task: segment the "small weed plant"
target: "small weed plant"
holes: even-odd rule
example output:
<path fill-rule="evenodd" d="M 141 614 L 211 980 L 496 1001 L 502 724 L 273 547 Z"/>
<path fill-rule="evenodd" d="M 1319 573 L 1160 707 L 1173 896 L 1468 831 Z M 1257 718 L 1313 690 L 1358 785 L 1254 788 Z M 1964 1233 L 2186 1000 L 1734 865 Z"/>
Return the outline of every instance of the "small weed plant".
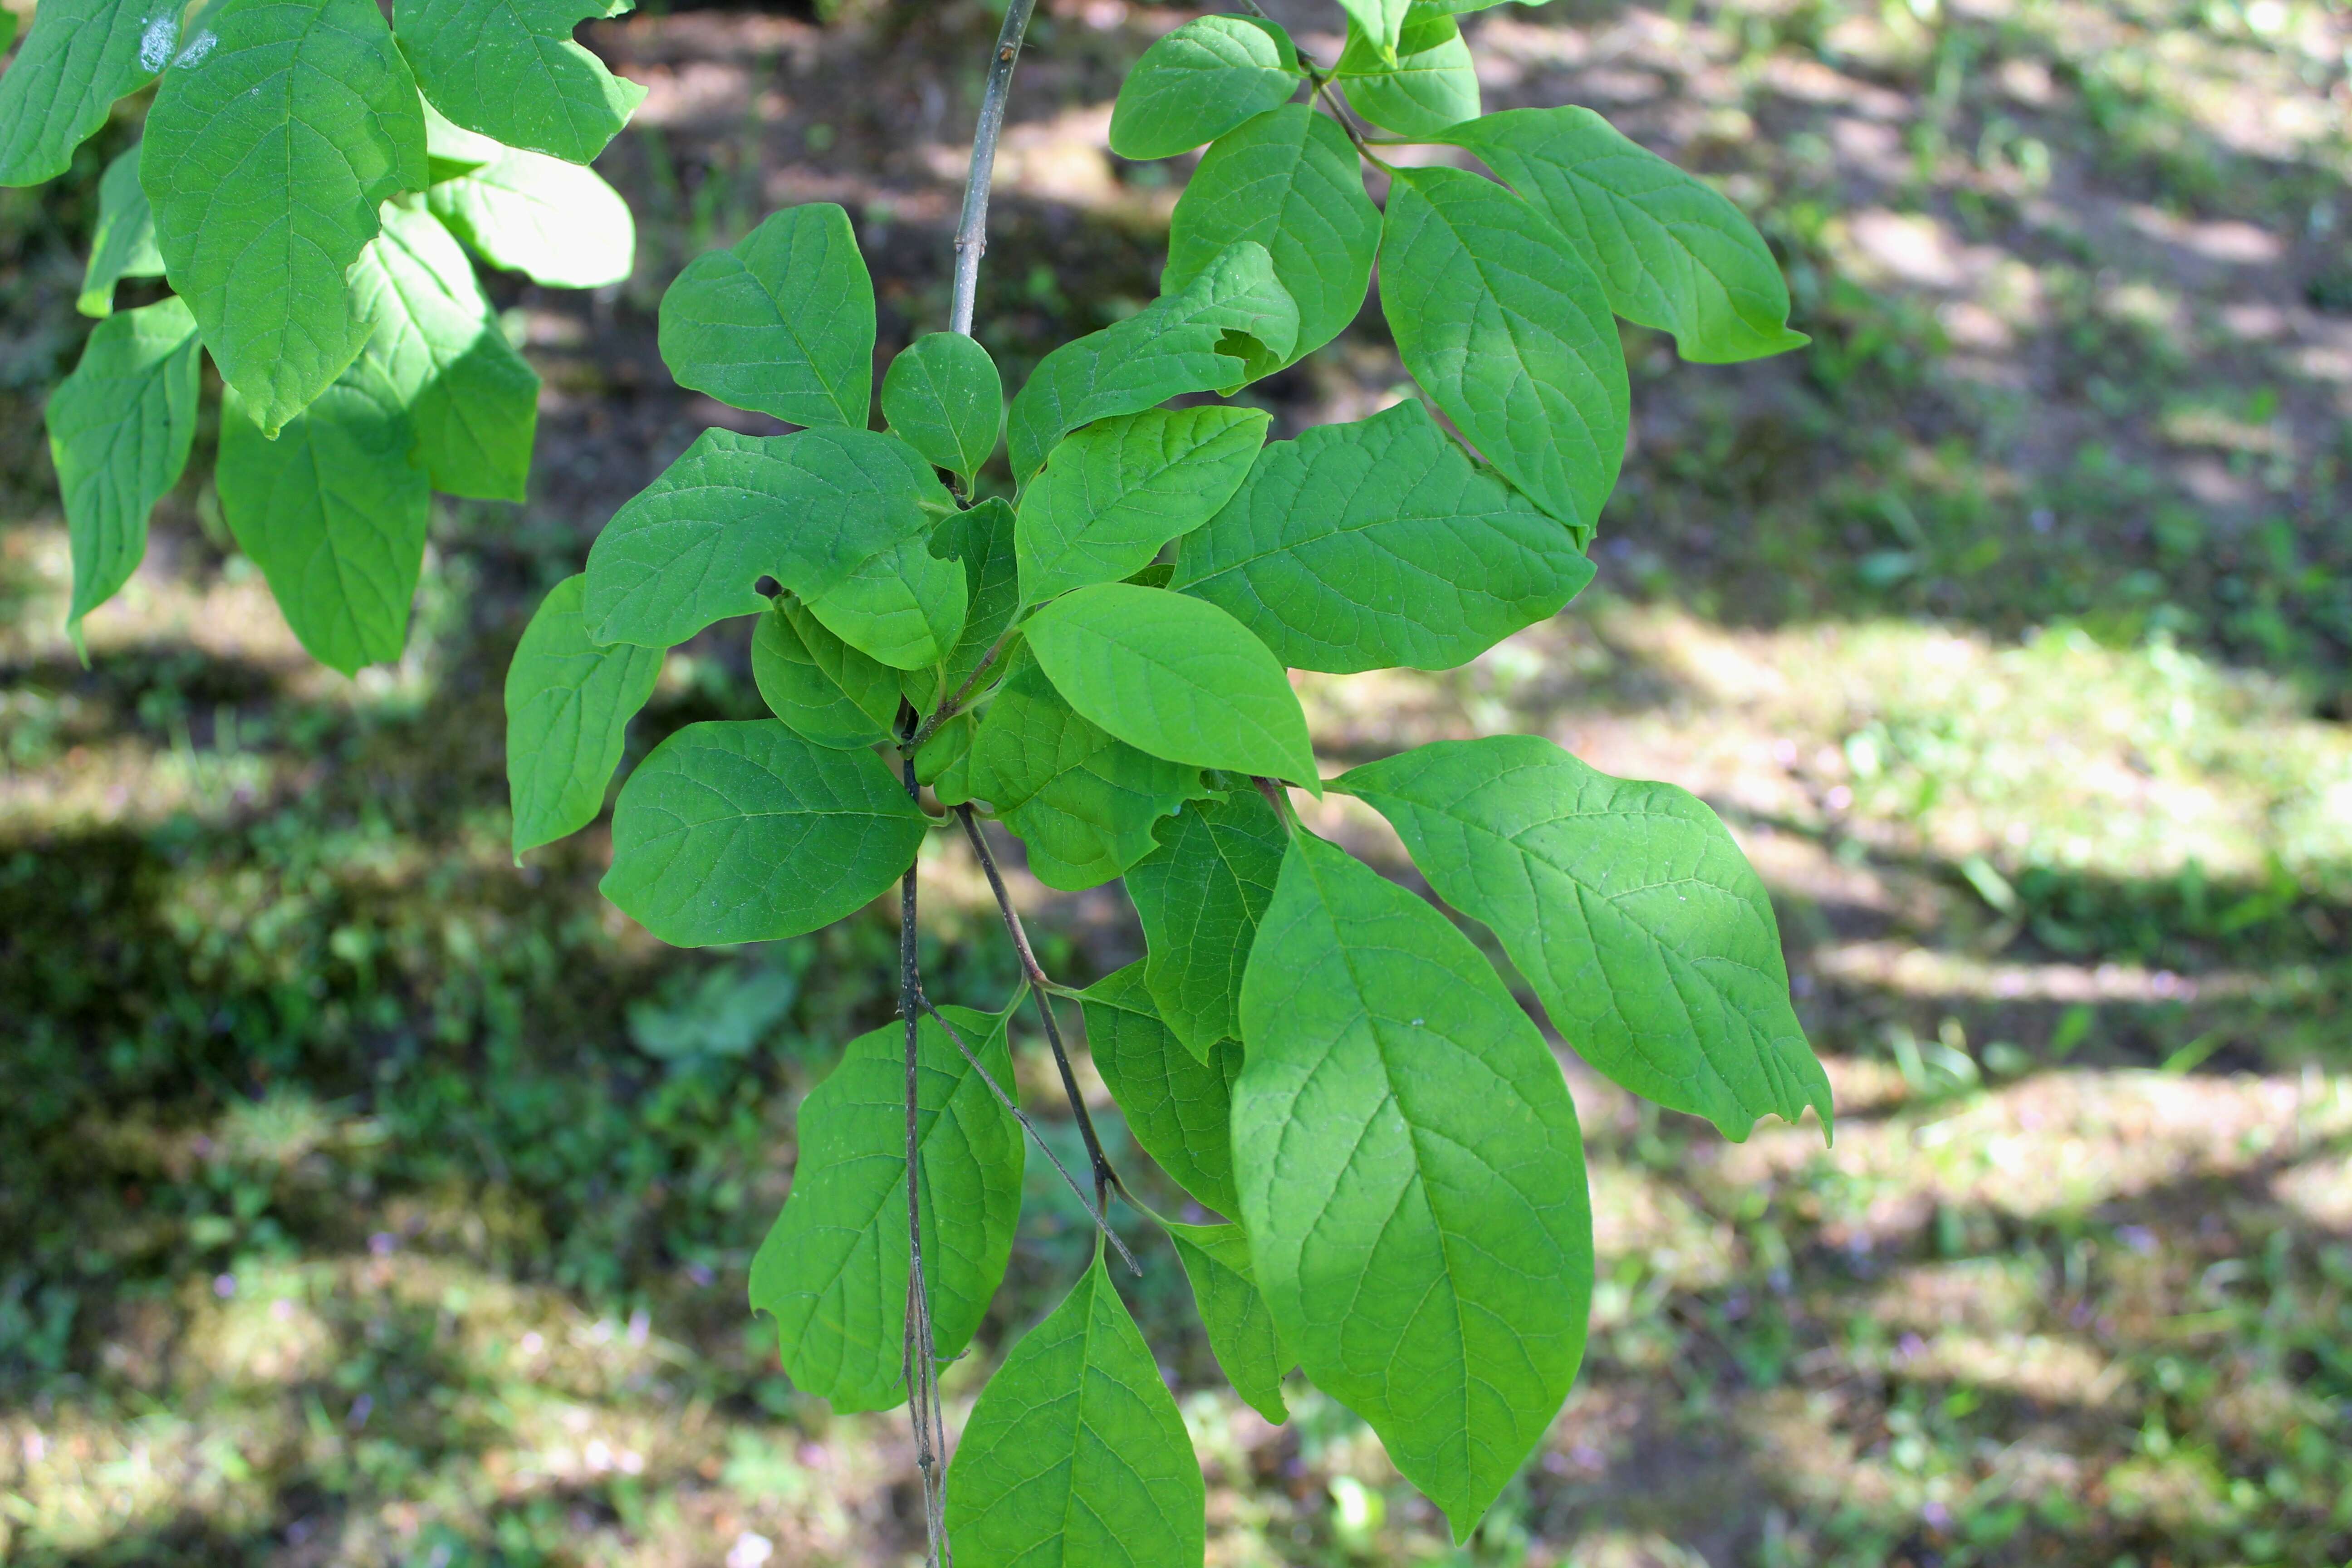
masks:
<path fill-rule="evenodd" d="M 1219 1362 L 1241 1398 L 1277 1423 L 1294 1368 L 1360 1415 L 1465 1538 L 1552 1423 L 1581 1360 L 1595 1257 L 1578 1120 L 1558 1062 L 1505 982 L 1452 919 L 1303 826 L 1291 791 L 1349 794 L 1388 819 L 1438 898 L 1490 930 L 1564 1038 L 1624 1088 L 1744 1139 L 1760 1116 L 1831 1118 L 1830 1088 L 1792 1010 L 1774 916 L 1760 881 L 1709 808 L 1674 786 L 1610 777 L 1531 735 L 1433 743 L 1324 780 L 1287 671 L 1448 670 L 1561 609 L 1594 575 L 1586 553 L 1625 447 L 1630 398 L 1616 317 L 1670 332 L 1687 361 L 1733 363 L 1800 345 L 1773 257 L 1733 204 L 1577 107 L 1485 114 L 1459 16 L 1494 0 L 1342 0 L 1346 46 L 1326 65 L 1260 15 L 1200 16 L 1151 46 L 1118 94 L 1111 146 L 1139 161 L 1205 150 L 1174 213 L 1161 295 L 1139 313 L 1054 350 L 1011 400 L 971 327 L 995 144 L 1031 5 L 1013 0 L 992 59 L 958 237 L 952 329 L 916 340 L 887 367 L 874 430 L 875 295 L 845 212 L 827 203 L 790 207 L 686 268 L 661 302 L 659 348 L 679 384 L 803 428 L 772 437 L 710 429 L 614 519 L 532 617 L 506 679 L 516 855 L 593 820 L 669 647 L 740 616 L 768 720 L 689 724 L 649 752 L 618 793 L 605 896 L 662 941 L 688 946 L 785 939 L 839 921 L 898 887 L 900 1019 L 856 1040 L 802 1109 L 793 1189 L 753 1264 L 750 1289 L 796 1385 L 845 1411 L 909 1406 L 933 1559 L 1195 1568 L 1204 1557 L 1204 1482 L 1176 1403 L 1118 1290 L 1119 1202 L 1170 1237 Z M 581 5 L 423 0 L 384 25 L 371 0 L 217 0 L 186 36 L 123 6 L 50 0 L 0 95 L 9 177 L 53 174 L 112 97 L 164 70 L 142 148 L 111 172 L 92 298 L 139 264 L 163 272 L 177 295 L 106 323 L 50 413 L 76 549 L 76 621 L 135 564 L 147 509 L 185 459 L 200 342 L 228 384 L 219 485 L 226 510 L 308 647 L 341 668 L 395 652 L 421 547 L 426 492 L 518 494 L 530 441 L 530 374 L 495 330 L 457 245 L 529 271 L 572 258 L 572 227 L 614 235 L 583 170 L 635 96 L 567 39 Z M 949 1462 L 936 1372 L 970 1342 L 1008 1265 L 1032 1128 L 1013 1100 L 1008 1023 L 1034 1003 L 1087 1154 L 1066 1179 L 1099 1231 L 1092 1263 L 983 1386 Z M 934 830 L 961 836 L 986 873 L 1024 979 L 994 1010 L 928 996 L 916 960 L 919 850 Z M 1283 442 L 1236 394 L 1332 341 L 1361 310 L 1377 267 L 1381 307 L 1419 396 Z M 1082 992 L 1048 978 L 1023 932 L 991 836 L 1011 834 L 1048 888 L 1126 883 L 1149 953 Z M 1150 1211 L 1103 1152 L 1062 1035 L 1070 1005 L 1135 1140 L 1198 1205 L 1192 1224 Z"/>

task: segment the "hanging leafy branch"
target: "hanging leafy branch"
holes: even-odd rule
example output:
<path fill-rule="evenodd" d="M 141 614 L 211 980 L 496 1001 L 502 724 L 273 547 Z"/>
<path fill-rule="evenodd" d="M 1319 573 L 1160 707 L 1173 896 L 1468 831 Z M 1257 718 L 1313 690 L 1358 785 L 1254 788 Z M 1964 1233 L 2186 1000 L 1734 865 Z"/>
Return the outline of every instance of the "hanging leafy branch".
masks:
<path fill-rule="evenodd" d="M 601 5 L 475 0 L 403 2 L 389 25 L 373 0 L 212 0 L 183 27 L 184 6 L 157 0 L 46 0 L 0 86 L 0 184 L 32 184 L 58 176 L 120 97 L 154 86 L 141 141 L 107 166 L 79 309 L 101 321 L 47 412 L 74 562 L 68 633 L 121 588 L 142 560 L 152 506 L 182 477 L 197 424 L 200 355 L 209 355 L 224 384 L 216 484 L 224 518 L 306 649 L 345 673 L 400 656 L 425 550 L 432 492 L 512 502 L 525 498 L 540 381 L 501 330 L 467 253 L 551 287 L 593 288 L 625 279 L 634 265 L 634 226 L 621 197 L 583 165 L 599 153 L 644 96 L 568 37 Z M 121 279 L 155 278 L 171 292 L 117 314 L 113 297 Z"/>

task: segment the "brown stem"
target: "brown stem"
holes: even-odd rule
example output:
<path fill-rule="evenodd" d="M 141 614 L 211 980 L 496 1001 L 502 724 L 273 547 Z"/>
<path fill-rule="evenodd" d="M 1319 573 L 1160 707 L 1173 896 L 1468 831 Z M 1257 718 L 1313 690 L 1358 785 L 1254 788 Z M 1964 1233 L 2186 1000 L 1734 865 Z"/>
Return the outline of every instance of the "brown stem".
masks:
<path fill-rule="evenodd" d="M 929 1559 L 938 1568 L 951 1568 L 943 1520 L 944 1429 L 938 1393 L 936 1340 L 929 1312 L 922 1248 L 919 1111 L 919 1009 L 922 994 L 918 957 L 918 865 L 911 861 L 901 879 L 900 1007 L 905 1025 L 904 1081 L 905 1152 L 909 1258 L 903 1360 L 929 1551 Z M 920 799 L 910 748 L 903 758 L 903 784 L 912 799 Z M 914 717 L 911 708 L 901 705 L 901 735 L 910 732 Z"/>

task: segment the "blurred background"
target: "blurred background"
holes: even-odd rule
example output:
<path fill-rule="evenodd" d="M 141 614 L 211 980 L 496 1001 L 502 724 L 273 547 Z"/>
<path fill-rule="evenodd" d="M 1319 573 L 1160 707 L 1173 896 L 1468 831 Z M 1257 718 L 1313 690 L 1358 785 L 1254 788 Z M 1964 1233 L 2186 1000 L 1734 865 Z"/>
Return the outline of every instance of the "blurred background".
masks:
<path fill-rule="evenodd" d="M 1837 1085 L 1839 1136 L 1768 1123 L 1743 1145 L 1626 1098 L 1564 1054 L 1590 1144 L 1601 1270 L 1586 1372 L 1538 1458 L 1461 1550 L 1347 1411 L 1295 1385 L 1291 1423 L 1269 1427 L 1223 1387 L 1171 1257 L 1129 1215 L 1147 1271 L 1127 1295 L 1161 1352 L 1209 1473 L 1210 1562 L 1221 1565 L 2339 1564 L 2352 1548 L 2352 17 L 2312 0 L 1561 0 L 1465 17 L 1490 108 L 1582 102 L 1750 210 L 1784 261 L 1809 350 L 1739 368 L 1683 366 L 1664 337 L 1627 327 L 1635 432 L 1591 592 L 1456 674 L 1304 679 L 1328 769 L 1433 738 L 1530 730 L 1612 772 L 1685 784 L 1727 819 L 1775 893 L 1801 1010 Z M 667 951 L 597 900 L 604 828 L 509 864 L 499 683 L 525 616 L 614 509 L 709 424 L 781 429 L 675 388 L 654 351 L 656 301 L 680 266 L 787 203 L 842 202 L 877 279 L 883 354 L 946 321 L 950 229 L 995 15 L 978 0 L 819 4 L 641 11 L 582 36 L 651 96 L 598 165 L 638 215 L 635 276 L 593 298 L 493 281 L 508 325 L 547 381 L 530 503 L 442 502 L 407 658 L 346 681 L 305 658 L 218 521 L 206 428 L 136 580 L 90 623 L 88 669 L 62 637 L 68 560 L 39 412 L 89 327 L 72 308 L 103 163 L 137 135 L 134 100 L 52 185 L 0 197 L 0 1559 L 27 1564 L 909 1564 L 921 1549 L 900 1417 L 839 1417 L 791 1388 L 743 1302 L 748 1260 L 791 1182 L 795 1107 L 852 1034 L 889 1017 L 895 911 L 878 907 L 819 937 L 744 950 Z M 1185 160 L 1133 165 L 1105 150 L 1123 68 L 1189 11 L 1117 0 L 1045 0 L 1015 85 L 978 321 L 1013 385 L 1044 351 L 1149 300 Z M 979 1346 L 947 1375 L 951 1426 L 1004 1347 L 1058 1299 L 1087 1249 L 1083 1218 L 1035 1159 L 1020 1244 Z M 994 1006 L 1014 973 L 971 863 L 940 839 L 921 935 L 935 998 Z M 1251 391 L 1285 435 L 1395 402 L 1403 376 L 1376 308 L 1328 350 Z M 740 625 L 673 653 L 631 754 L 689 721 L 757 713 Z M 1139 953 L 1135 920 L 1117 889 L 1063 898 L 1020 880 L 1052 972 L 1080 984 Z M 1322 58 L 1338 50 L 1328 0 L 1266 3 Z M 1318 825 L 1408 878 L 1393 838 L 1338 807 Z M 1031 1110 L 1070 1138 L 1036 1042 L 1016 1036 Z"/>

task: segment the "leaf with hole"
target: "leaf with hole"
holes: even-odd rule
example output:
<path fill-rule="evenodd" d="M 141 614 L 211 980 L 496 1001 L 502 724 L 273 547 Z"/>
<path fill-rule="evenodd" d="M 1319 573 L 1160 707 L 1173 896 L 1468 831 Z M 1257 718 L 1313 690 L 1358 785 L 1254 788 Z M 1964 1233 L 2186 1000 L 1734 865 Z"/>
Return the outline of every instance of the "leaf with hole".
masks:
<path fill-rule="evenodd" d="M 680 273 L 663 296 L 659 315 L 659 353 L 679 384 L 734 405 L 805 426 L 842 426 L 863 432 L 868 424 L 876 323 L 873 287 L 845 210 L 832 203 L 816 203 L 778 210 L 732 247 L 704 252 Z"/>
<path fill-rule="evenodd" d="M 1147 945 L 1146 977 L 1158 1014 L 1193 1056 L 1205 1061 L 1216 1041 L 1241 1037 L 1237 1000 L 1257 926 L 1272 899 L 1288 839 L 1285 826 L 1266 799 L 1243 781 L 1234 780 L 1223 796 L 1190 805 L 1160 828 L 1160 847 L 1128 870 L 1125 882 L 1143 928 Z"/>
<path fill-rule="evenodd" d="M 1188 1050 L 1167 1026 L 1155 1006 L 1139 961 L 1115 972 L 1087 989 L 1081 996 L 1089 1053 L 1136 1141 L 1167 1174 L 1202 1205 L 1228 1217 L 1238 1213 L 1229 1129 L 1232 1084 L 1243 1063 L 1238 1040 L 1221 1040 L 1202 1057 Z"/>
<path fill-rule="evenodd" d="M 108 166 L 100 183 L 100 210 L 77 307 L 82 314 L 102 319 L 112 312 L 115 286 L 121 278 L 162 277 L 164 266 L 155 244 L 152 212 L 139 183 L 139 149 L 135 145 L 117 156 Z"/>
<path fill-rule="evenodd" d="M 182 7 L 166 0 L 42 0 L 22 46 L 0 79 L 0 187 L 37 184 L 68 171 L 74 150 L 105 123 L 114 101 L 147 84 L 168 62 L 178 42 Z"/>
<path fill-rule="evenodd" d="M 818 929 L 856 910 L 890 887 L 913 858 L 925 831 L 925 817 L 875 752 L 820 748 L 773 720 L 693 723 L 661 742 L 631 774 L 614 808 L 613 865 L 599 887 L 604 895 L 661 940 L 677 947 L 772 940 Z"/>
<path fill-rule="evenodd" d="M 1034 605 L 1089 584 L 1123 580 L 1152 561 L 1163 545 L 1207 521 L 1238 489 L 1263 443 L 1271 416 L 1262 411 L 1220 406 L 1155 409 L 1098 421 L 1072 434 L 1056 446 L 1020 503 L 1015 533 L 1021 597 Z"/>
<path fill-rule="evenodd" d="M 977 341 L 961 332 L 934 332 L 917 339 L 893 359 L 881 389 L 881 407 L 889 428 L 934 464 L 962 478 L 967 492 L 996 447 L 1005 420 L 1002 380 L 992 358 Z"/>
<path fill-rule="evenodd" d="M 1196 1306 L 1221 1368 L 1241 1397 L 1270 1423 L 1281 1426 L 1288 1417 L 1280 1383 L 1292 1363 L 1253 1277 L 1247 1236 L 1239 1225 L 1198 1226 L 1162 1222 L 1191 1284 Z"/>
<path fill-rule="evenodd" d="M 512 806 L 512 848 L 518 863 L 525 850 L 569 836 L 595 818 L 624 752 L 627 725 L 652 693 L 664 662 L 661 651 L 620 644 L 600 646 L 590 641 L 583 614 L 585 577 L 577 574 L 554 585 L 528 624 L 509 668 L 504 685 L 507 771 Z"/>
<path fill-rule="evenodd" d="M 1276 33 L 1240 16 L 1205 16 L 1185 23 L 1155 40 L 1129 71 L 1118 94 L 1109 132 L 1110 149 L 1121 157 L 1138 160 L 1163 159 L 1211 142 L 1254 117 L 1287 101 L 1304 79 Z"/>
<path fill-rule="evenodd" d="M 1810 1103 L 1828 1131 L 1832 1113 L 1830 1086 L 1793 1011 L 1776 921 L 1764 886 L 1713 811 L 1679 787 L 1604 775 L 1540 737 L 1510 735 L 1421 747 L 1344 774 L 1345 787 L 1389 817 L 1439 896 L 1492 927 L 1569 1043 L 1612 1080 L 1668 1108 L 1709 1118 L 1732 1140 L 1745 1140 L 1759 1115 L 1774 1113 L 1794 1123 Z"/>
<path fill-rule="evenodd" d="M 426 98 L 457 124 L 509 144 L 585 165 L 596 157 L 645 99 L 646 88 L 612 75 L 599 58 L 572 37 L 580 22 L 625 11 L 628 0 L 395 0 L 394 25 Z"/>
<path fill-rule="evenodd" d="M 628 205 L 616 191 L 590 169 L 541 153 L 511 147 L 456 125 L 427 104 L 425 108 L 432 184 L 425 195 L 427 208 L 470 249 L 494 266 L 524 273 L 544 286 L 572 289 L 598 288 L 626 281 L 634 268 L 635 232 Z"/>

